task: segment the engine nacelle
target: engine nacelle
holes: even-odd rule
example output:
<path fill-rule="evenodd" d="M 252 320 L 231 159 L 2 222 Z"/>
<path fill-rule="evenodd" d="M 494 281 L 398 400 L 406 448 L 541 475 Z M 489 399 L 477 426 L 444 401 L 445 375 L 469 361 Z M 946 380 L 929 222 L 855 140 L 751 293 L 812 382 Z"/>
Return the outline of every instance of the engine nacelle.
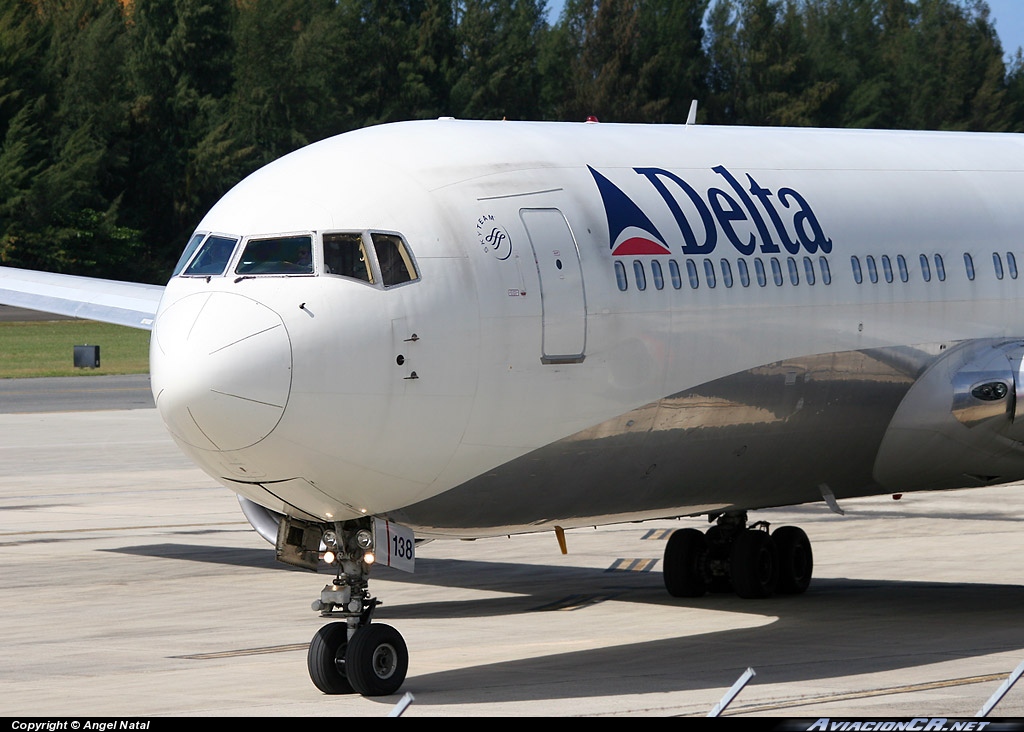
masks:
<path fill-rule="evenodd" d="M 966 341 L 942 356 L 919 377 L 901 402 L 880 445 L 873 472 L 876 482 L 894 492 L 960 488 L 1024 480 L 1024 376 L 1021 371 L 1024 354 L 1024 340 Z"/>

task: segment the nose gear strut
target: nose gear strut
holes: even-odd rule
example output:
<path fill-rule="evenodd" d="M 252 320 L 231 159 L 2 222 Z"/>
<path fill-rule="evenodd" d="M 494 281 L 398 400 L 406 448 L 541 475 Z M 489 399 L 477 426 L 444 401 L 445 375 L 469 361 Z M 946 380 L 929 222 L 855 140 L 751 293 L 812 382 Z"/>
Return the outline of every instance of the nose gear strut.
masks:
<path fill-rule="evenodd" d="M 323 546 L 324 560 L 336 570 L 335 578 L 323 588 L 319 599 L 312 603 L 312 608 L 326 618 L 340 619 L 322 627 L 313 637 L 307 655 L 307 665 L 311 680 L 318 689 L 327 694 L 357 693 L 366 696 L 381 696 L 396 693 L 405 680 L 408 667 L 408 650 L 400 632 L 388 625 L 371 622 L 372 615 L 381 602 L 369 594 L 368 581 L 374 558 L 373 520 L 368 518 L 329 524 L 319 524 L 286 517 L 281 520 L 278 536 L 278 558 L 291 564 L 316 570 Z"/>

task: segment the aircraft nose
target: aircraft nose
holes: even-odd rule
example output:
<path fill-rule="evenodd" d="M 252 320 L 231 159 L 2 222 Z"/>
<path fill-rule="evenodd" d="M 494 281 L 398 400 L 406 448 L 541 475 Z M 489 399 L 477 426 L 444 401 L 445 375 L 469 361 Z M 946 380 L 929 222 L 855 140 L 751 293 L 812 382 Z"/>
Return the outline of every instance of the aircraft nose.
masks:
<path fill-rule="evenodd" d="M 151 346 L 151 378 L 157 406 L 169 430 L 182 441 L 197 448 L 222 451 L 242 449 L 260 441 L 272 432 L 284 413 L 291 387 L 292 354 L 289 336 L 280 316 L 270 308 L 245 296 L 217 292 L 189 295 L 174 303 L 158 315 Z"/>

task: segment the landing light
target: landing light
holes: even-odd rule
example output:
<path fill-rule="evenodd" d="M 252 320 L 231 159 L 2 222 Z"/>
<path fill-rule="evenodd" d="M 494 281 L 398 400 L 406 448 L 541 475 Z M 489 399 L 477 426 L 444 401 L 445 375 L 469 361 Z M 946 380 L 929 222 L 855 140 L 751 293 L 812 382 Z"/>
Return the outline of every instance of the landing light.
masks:
<path fill-rule="evenodd" d="M 333 564 L 336 559 L 336 554 L 332 551 L 326 551 L 323 556 L 324 561 L 328 564 Z"/>
<path fill-rule="evenodd" d="M 358 531 L 355 538 L 358 546 L 363 549 L 369 549 L 373 547 L 373 536 L 372 532 L 366 529 L 363 529 Z"/>
<path fill-rule="evenodd" d="M 328 530 L 323 533 L 322 540 L 325 546 L 331 549 L 337 548 L 339 544 L 338 536 L 335 531 Z"/>
<path fill-rule="evenodd" d="M 371 551 L 367 551 L 364 555 L 363 560 L 365 564 L 369 565 L 373 564 L 375 560 L 375 554 Z"/>

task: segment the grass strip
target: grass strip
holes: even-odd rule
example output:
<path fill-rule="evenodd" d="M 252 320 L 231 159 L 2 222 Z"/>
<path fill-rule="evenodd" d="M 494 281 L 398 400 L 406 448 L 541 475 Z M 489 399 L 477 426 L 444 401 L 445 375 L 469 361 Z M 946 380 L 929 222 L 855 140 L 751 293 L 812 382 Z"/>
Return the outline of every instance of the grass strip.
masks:
<path fill-rule="evenodd" d="M 149 369 L 148 357 L 150 332 L 143 330 L 85 320 L 62 320 L 58 321 L 13 322 L 0 323 L 0 378 L 18 378 L 83 375 L 102 375 L 147 373 Z M 74 345 L 99 345 L 101 366 L 97 368 L 75 368 L 73 362 Z"/>

